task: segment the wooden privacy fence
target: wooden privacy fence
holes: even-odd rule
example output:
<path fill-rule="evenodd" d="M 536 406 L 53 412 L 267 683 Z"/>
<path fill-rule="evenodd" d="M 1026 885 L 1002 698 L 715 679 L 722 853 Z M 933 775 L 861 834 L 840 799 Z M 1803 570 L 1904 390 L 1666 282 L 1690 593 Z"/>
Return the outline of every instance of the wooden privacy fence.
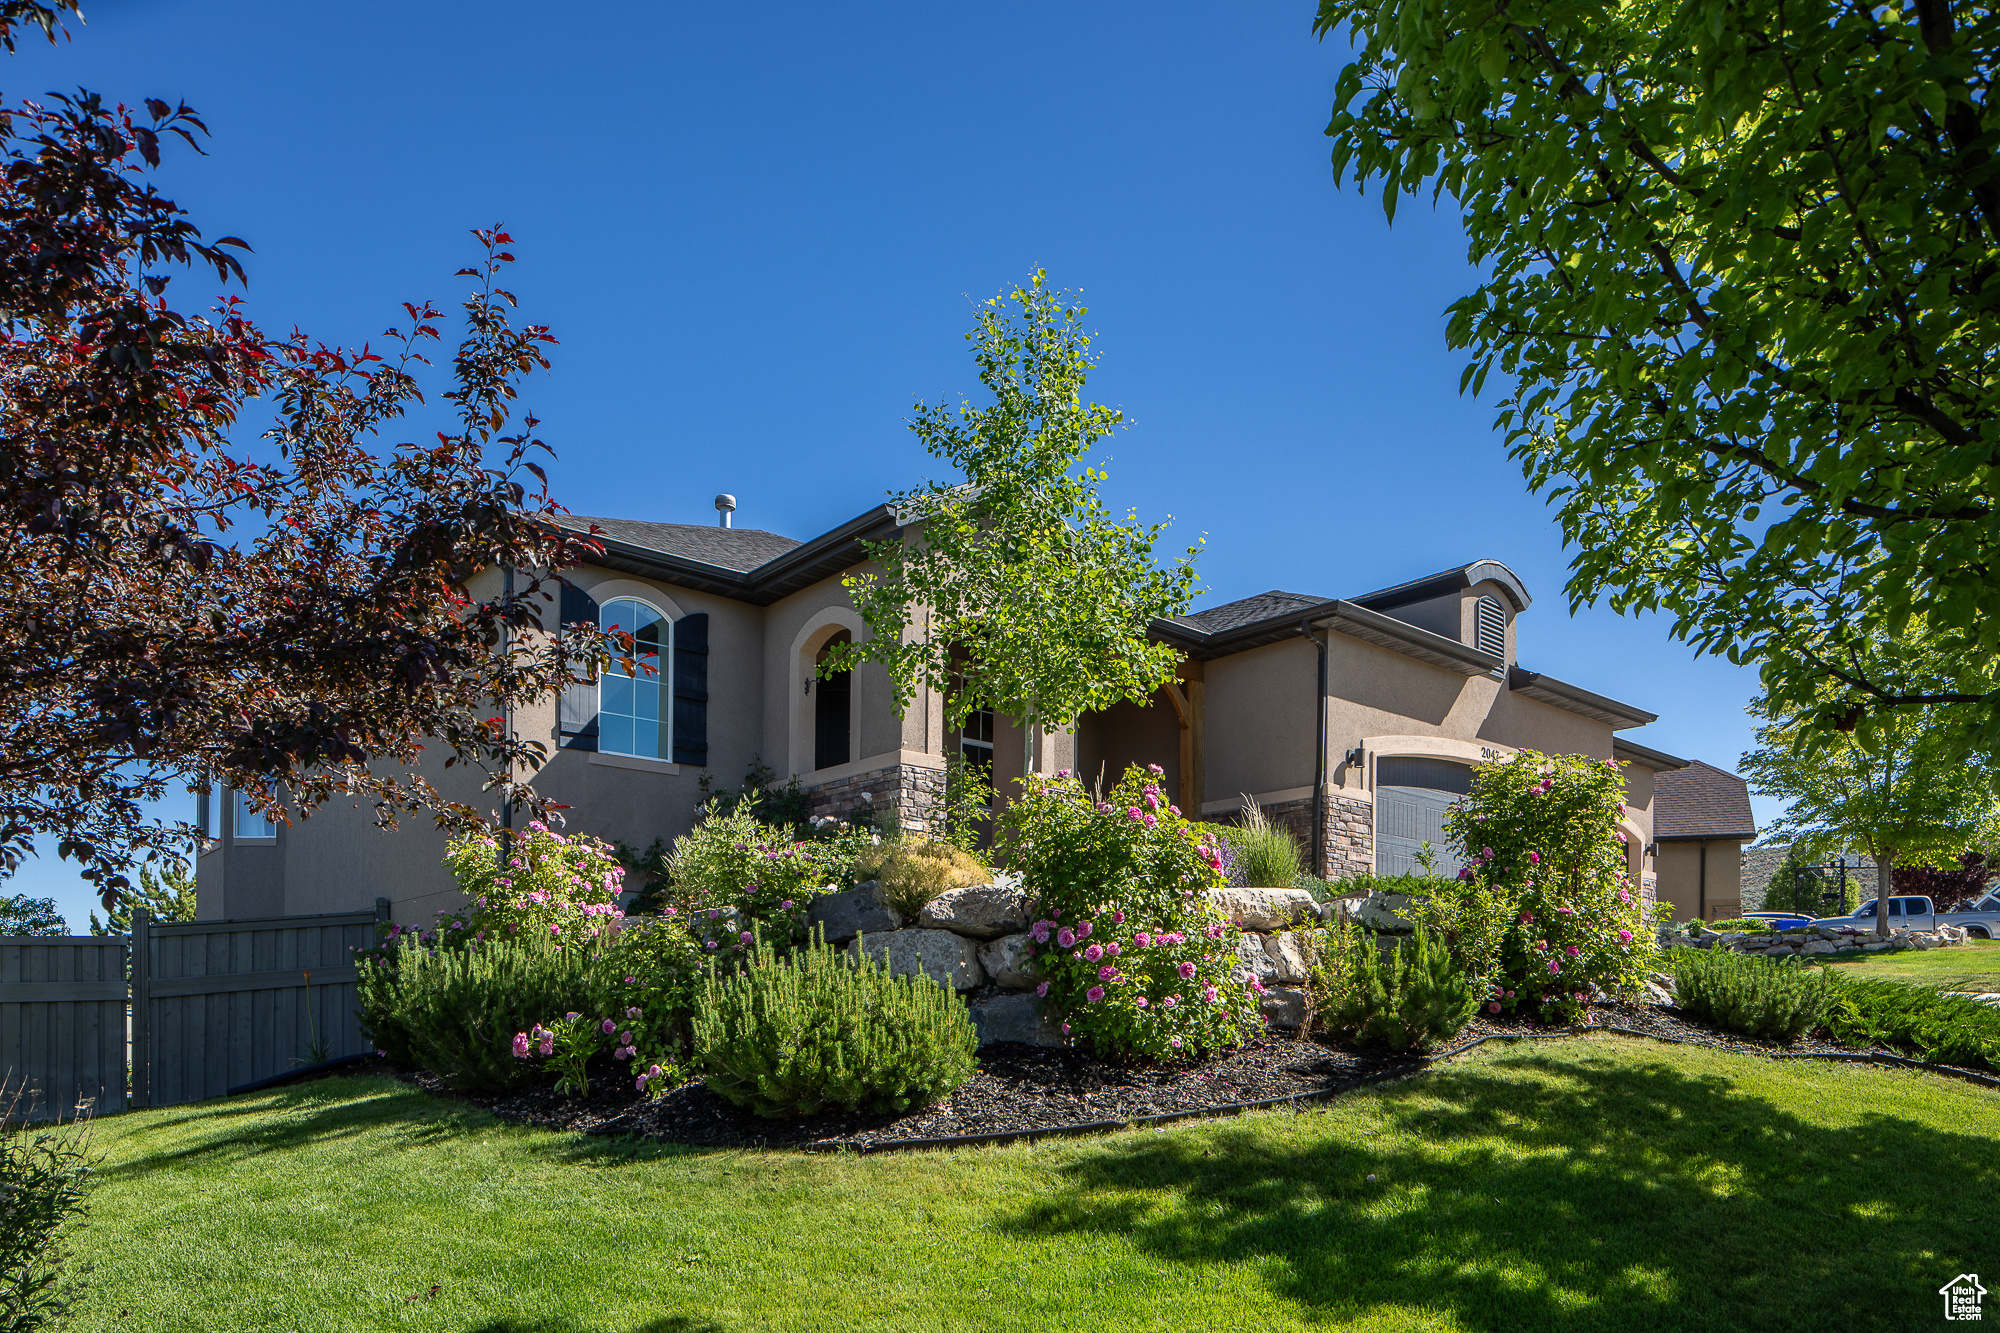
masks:
<path fill-rule="evenodd" d="M 72 1116 L 81 1105 L 98 1114 L 126 1109 L 127 1059 L 126 941 L 124 937 L 0 937 L 0 1078 L 6 1083 L 0 1109 L 17 1118 L 39 1120 Z"/>
<path fill-rule="evenodd" d="M 314 1062 L 368 1052 L 358 1021 L 353 949 L 376 943 L 376 922 L 387 918 L 388 900 L 379 900 L 375 911 L 252 920 L 157 924 L 135 909 L 131 937 L 0 937 L 0 1061 L 9 1094 L 20 1094 L 17 1117 L 46 1120 L 86 1106 L 95 1114 L 198 1100 Z"/>
<path fill-rule="evenodd" d="M 223 1095 L 228 1089 L 320 1060 L 367 1052 L 358 1022 L 352 949 L 376 943 L 375 926 L 387 904 L 382 901 L 375 911 L 237 921 L 154 924 L 140 911 L 134 912 L 132 981 L 133 1107 L 163 1106 Z"/>

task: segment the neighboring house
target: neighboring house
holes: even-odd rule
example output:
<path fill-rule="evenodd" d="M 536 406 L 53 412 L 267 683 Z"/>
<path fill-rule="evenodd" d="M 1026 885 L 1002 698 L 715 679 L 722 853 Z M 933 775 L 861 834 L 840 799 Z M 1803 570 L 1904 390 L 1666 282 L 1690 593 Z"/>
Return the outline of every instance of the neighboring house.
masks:
<path fill-rule="evenodd" d="M 1746 909 L 1742 887 L 1743 845 L 1755 840 L 1757 833 L 1745 779 L 1697 760 L 1671 772 L 1660 773 L 1654 784 L 1653 834 L 1657 848 L 1659 900 L 1672 903 L 1675 919 L 1721 920 L 1737 917 Z"/>
<path fill-rule="evenodd" d="M 894 513 L 882 506 L 808 542 L 753 530 L 606 519 L 568 520 L 600 531 L 602 558 L 567 575 L 561 622 L 591 621 L 633 632 L 658 676 L 612 674 L 510 717 L 517 734 L 543 737 L 552 749 L 534 784 L 565 807 L 566 828 L 642 846 L 687 832 L 696 816 L 702 778 L 733 787 L 757 758 L 804 785 L 813 813 L 847 815 L 864 808 L 922 830 L 941 801 L 946 756 L 962 755 L 994 775 L 996 805 L 1004 807 L 1011 778 L 1068 768 L 1110 784 L 1129 762 L 1160 763 L 1182 808 L 1229 821 L 1247 793 L 1293 831 L 1322 875 L 1407 871 L 1428 841 L 1446 874 L 1455 868 L 1440 821 L 1478 764 L 1525 748 L 1622 761 L 1628 789 L 1626 830 L 1634 881 L 1651 888 L 1655 781 L 1686 763 L 1618 736 L 1654 715 L 1516 665 L 1516 622 L 1530 598 L 1513 572 L 1489 559 L 1346 601 L 1275 591 L 1152 625 L 1153 635 L 1183 651 L 1178 678 L 1143 705 L 1126 703 L 1082 719 L 1074 731 L 1028 734 L 1005 717 L 976 713 L 961 730 L 946 726 L 944 699 L 926 691 L 899 718 L 888 678 L 878 666 L 820 681 L 814 669 L 833 641 L 866 633 L 840 579 L 868 567 L 862 542 L 901 539 Z M 396 835 L 378 835 L 364 811 L 335 805 L 276 829 L 248 816 L 224 793 L 200 812 L 214 839 L 198 862 L 200 916 L 237 918 L 349 910 L 388 896 L 399 921 L 420 921 L 458 901 L 441 864 L 444 836 L 409 819 Z M 425 775 L 454 798 L 481 804 L 473 779 L 457 768 Z"/>

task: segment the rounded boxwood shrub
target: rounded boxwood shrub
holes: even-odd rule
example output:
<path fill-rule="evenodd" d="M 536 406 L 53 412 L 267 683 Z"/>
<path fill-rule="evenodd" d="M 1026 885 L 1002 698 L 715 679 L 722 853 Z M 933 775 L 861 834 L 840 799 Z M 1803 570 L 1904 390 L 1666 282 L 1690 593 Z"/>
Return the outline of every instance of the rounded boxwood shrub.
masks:
<path fill-rule="evenodd" d="M 905 1111 L 947 1095 L 971 1077 L 977 1040 L 968 1012 L 955 994 L 923 976 L 893 976 L 878 962 L 829 949 L 821 938 L 781 958 L 761 936 L 755 939 L 745 966 L 731 975 L 710 974 L 692 1019 L 696 1054 L 708 1088 L 732 1103 L 768 1118 L 808 1115 L 834 1105 L 847 1110 Z"/>

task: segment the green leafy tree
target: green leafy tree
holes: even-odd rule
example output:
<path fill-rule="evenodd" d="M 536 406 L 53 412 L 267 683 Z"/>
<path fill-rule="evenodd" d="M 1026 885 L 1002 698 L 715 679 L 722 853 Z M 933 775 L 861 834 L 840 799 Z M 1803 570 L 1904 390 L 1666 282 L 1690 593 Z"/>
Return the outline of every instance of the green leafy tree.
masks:
<path fill-rule="evenodd" d="M 1755 732 L 1758 748 L 1743 755 L 1740 770 L 1757 793 L 1788 801 L 1787 811 L 1767 828 L 1772 836 L 1789 838 L 1808 849 L 1853 847 L 1875 860 L 1878 934 L 1888 934 L 1887 904 L 1897 864 L 1946 864 L 1991 828 L 1996 808 L 1996 770 L 1989 760 L 1967 760 L 1922 710 L 1887 713 L 1866 739 L 1813 726 L 1813 709 L 1791 709 L 1762 696 L 1749 709 L 1761 721 Z"/>
<path fill-rule="evenodd" d="M 90 913 L 90 932 L 94 937 L 130 934 L 133 908 L 144 908 L 154 922 L 192 922 L 196 915 L 196 876 L 191 866 L 183 861 L 165 861 L 156 866 L 141 866 L 138 886 L 127 890 L 111 907 L 107 921 L 101 922 L 95 912 Z"/>
<path fill-rule="evenodd" d="M 1321 0 L 1316 30 L 1348 35 L 1358 54 L 1340 73 L 1329 133 L 1336 176 L 1381 186 L 1385 209 L 1420 191 L 1457 200 L 1482 285 L 1451 308 L 1448 340 L 1471 354 L 1462 385 L 1505 382 L 1499 420 L 1534 489 L 1553 499 L 1574 556 L 1570 600 L 1670 614 L 1675 632 L 1704 650 L 1759 663 L 1771 703 L 1820 726 L 1849 728 L 1898 709 L 1920 708 L 1961 747 L 1992 749 L 2000 737 L 2000 683 L 1974 666 L 2000 653 L 1999 385 L 1990 368 L 2000 349 L 2000 177 L 1987 107 L 2000 35 L 2000 10 L 1959 0 L 1666 2 Z M 1869 646 L 1883 628 L 1898 633 L 1921 608 L 1941 671 L 1910 679 Z"/>
<path fill-rule="evenodd" d="M 892 498 L 910 531 L 907 538 L 868 545 L 879 570 L 844 580 L 869 636 L 835 648 L 818 668 L 823 678 L 870 661 L 888 668 L 901 709 L 925 688 L 946 696 L 953 722 L 984 706 L 1015 717 L 1022 726 L 1069 723 L 1085 712 L 1148 696 L 1174 675 L 1176 653 L 1146 635 L 1152 619 L 1185 613 L 1193 594 L 1195 546 L 1163 568 L 1153 551 L 1164 525 L 1113 519 L 1097 492 L 1105 473 L 1079 464 L 1090 448 L 1122 423 L 1122 413 L 1084 400 L 1085 381 L 1096 360 L 1080 321 L 1087 311 L 1048 289 L 1039 270 L 1028 285 L 986 302 L 968 336 L 990 404 L 916 405 L 911 427 L 931 454 L 959 470 L 959 480 L 932 482 Z"/>
<path fill-rule="evenodd" d="M 69 933 L 66 920 L 57 909 L 54 898 L 32 898 L 26 895 L 0 896 L 0 936 L 61 936 Z"/>

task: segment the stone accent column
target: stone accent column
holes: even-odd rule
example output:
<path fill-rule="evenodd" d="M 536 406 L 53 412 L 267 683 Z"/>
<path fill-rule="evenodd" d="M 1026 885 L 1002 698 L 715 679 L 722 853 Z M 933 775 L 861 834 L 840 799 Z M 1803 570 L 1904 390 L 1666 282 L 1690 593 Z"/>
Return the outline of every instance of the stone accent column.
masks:
<path fill-rule="evenodd" d="M 935 832 L 934 823 L 942 818 L 945 776 L 942 769 L 910 764 L 896 764 L 806 788 L 808 811 L 814 817 L 854 818 L 858 812 L 868 812 L 879 818 L 882 811 L 891 810 L 898 825 L 907 832 L 929 835 Z"/>

